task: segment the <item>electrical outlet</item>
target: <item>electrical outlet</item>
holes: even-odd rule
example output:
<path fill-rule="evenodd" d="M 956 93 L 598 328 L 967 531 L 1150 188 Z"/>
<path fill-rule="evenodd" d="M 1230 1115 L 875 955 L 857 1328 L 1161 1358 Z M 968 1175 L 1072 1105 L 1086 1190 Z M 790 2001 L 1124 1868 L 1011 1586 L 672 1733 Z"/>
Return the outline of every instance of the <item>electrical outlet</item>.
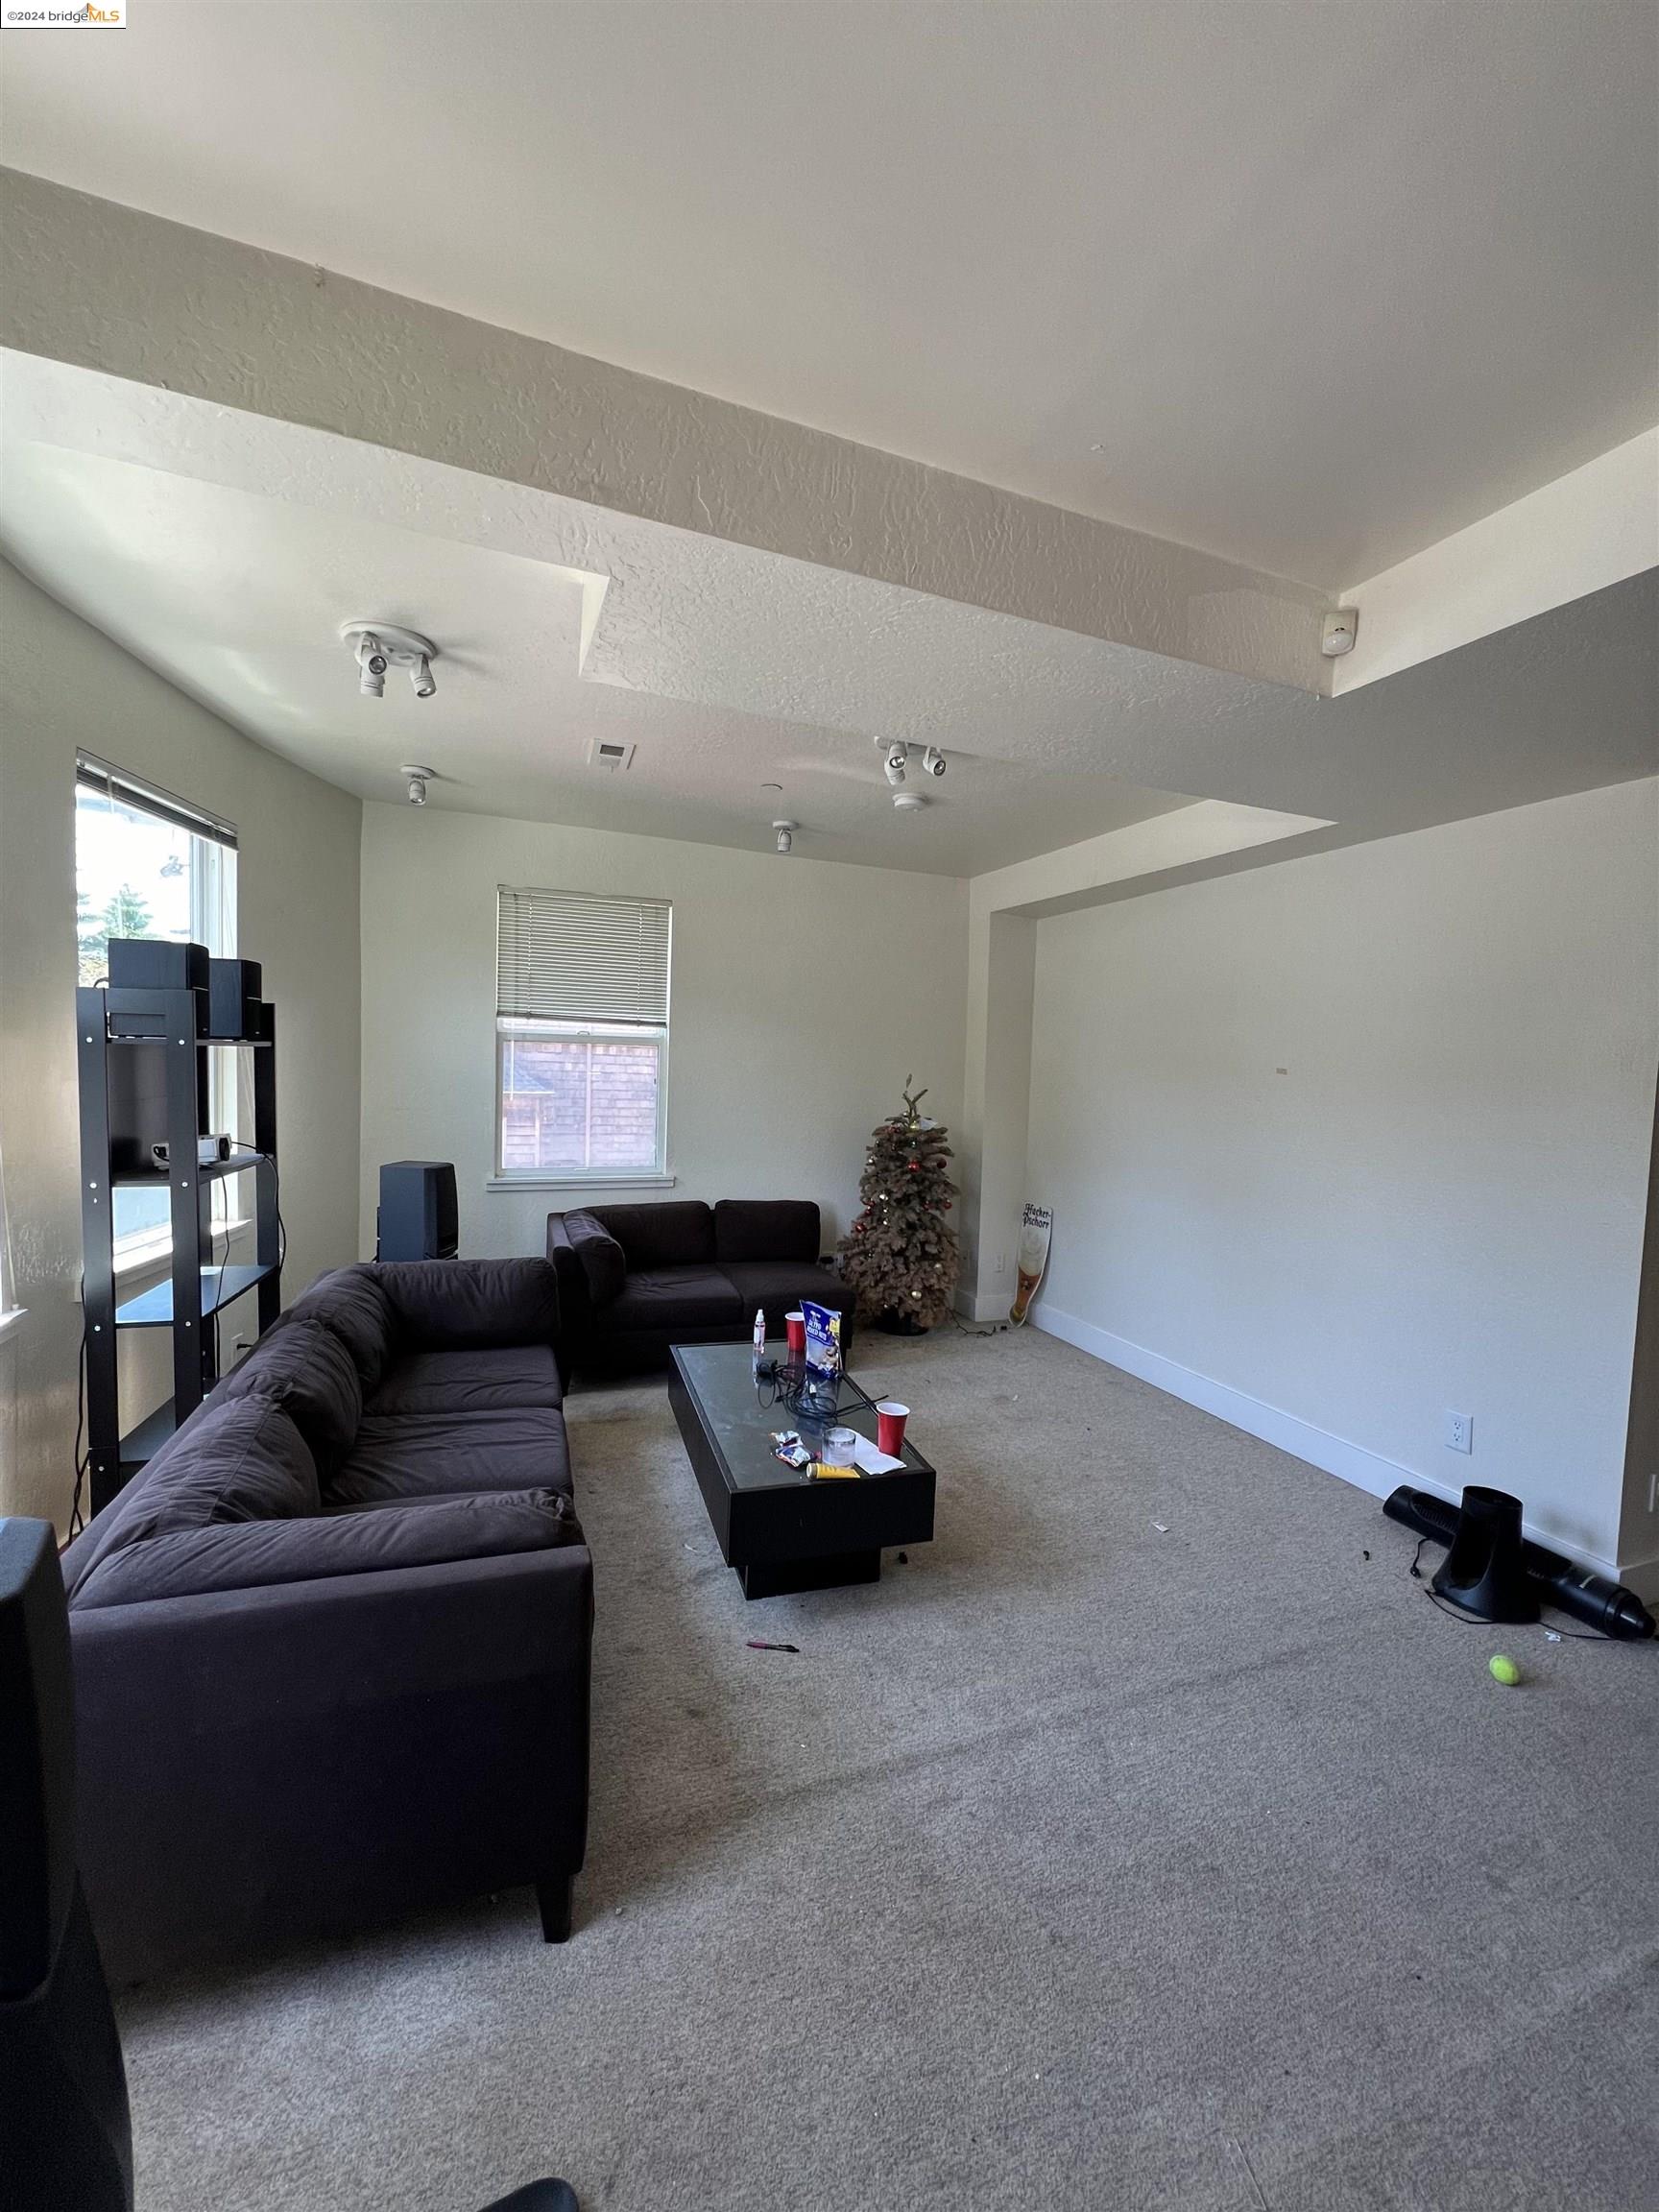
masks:
<path fill-rule="evenodd" d="M 1444 1427 L 1443 1441 L 1447 1449 L 1467 1455 L 1473 1451 L 1473 1416 L 1449 1409 L 1444 1412 Z"/>
<path fill-rule="evenodd" d="M 999 1279 L 1005 1278 L 1009 1270 L 1009 1259 L 1006 1251 L 997 1254 L 994 1263 L 994 1273 Z"/>

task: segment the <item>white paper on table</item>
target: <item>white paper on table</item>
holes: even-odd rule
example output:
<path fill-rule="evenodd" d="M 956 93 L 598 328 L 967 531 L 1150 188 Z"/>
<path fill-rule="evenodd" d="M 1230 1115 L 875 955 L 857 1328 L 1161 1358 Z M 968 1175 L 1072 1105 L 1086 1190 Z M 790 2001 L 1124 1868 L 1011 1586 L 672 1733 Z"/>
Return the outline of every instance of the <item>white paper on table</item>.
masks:
<path fill-rule="evenodd" d="M 902 1459 L 883 1455 L 875 1444 L 860 1435 L 856 1439 L 854 1446 L 854 1462 L 862 1474 L 870 1475 L 884 1474 L 902 1469 L 905 1463 Z"/>

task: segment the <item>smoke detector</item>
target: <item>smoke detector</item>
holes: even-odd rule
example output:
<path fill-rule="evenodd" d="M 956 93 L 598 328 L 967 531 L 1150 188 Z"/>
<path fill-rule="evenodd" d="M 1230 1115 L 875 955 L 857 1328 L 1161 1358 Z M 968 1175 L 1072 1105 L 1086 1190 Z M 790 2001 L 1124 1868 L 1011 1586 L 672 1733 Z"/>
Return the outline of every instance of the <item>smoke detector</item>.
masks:
<path fill-rule="evenodd" d="M 425 637 L 397 625 L 373 621 L 356 620 L 342 624 L 339 636 L 351 649 L 359 669 L 359 690 L 364 696 L 383 697 L 387 668 L 397 665 L 408 670 L 417 698 L 429 698 L 437 688 L 430 665 L 440 650 Z"/>
<path fill-rule="evenodd" d="M 894 808 L 902 813 L 913 813 L 924 809 L 928 802 L 924 795 L 912 790 L 905 789 L 895 792 L 893 800 Z"/>
<path fill-rule="evenodd" d="M 611 771 L 625 771 L 632 766 L 637 749 L 635 742 L 590 739 L 587 749 L 587 758 L 589 765 Z"/>
<path fill-rule="evenodd" d="M 1321 641 L 1322 656 L 1329 658 L 1341 657 L 1352 651 L 1356 642 L 1358 612 L 1358 608 L 1340 608 L 1328 613 L 1323 619 Z"/>

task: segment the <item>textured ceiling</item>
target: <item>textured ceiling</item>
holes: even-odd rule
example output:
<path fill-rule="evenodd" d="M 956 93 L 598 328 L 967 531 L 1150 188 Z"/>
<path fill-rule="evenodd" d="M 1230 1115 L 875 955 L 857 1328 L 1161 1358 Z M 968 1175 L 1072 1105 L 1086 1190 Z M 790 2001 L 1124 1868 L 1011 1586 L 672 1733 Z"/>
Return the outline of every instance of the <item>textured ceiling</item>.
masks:
<path fill-rule="evenodd" d="M 416 761 L 439 772 L 430 802 L 474 811 L 756 848 L 769 846 L 776 818 L 797 820 L 799 854 L 965 877 L 1146 818 L 1185 803 L 1090 769 L 955 755 L 942 780 L 911 775 L 926 805 L 919 815 L 896 811 L 874 744 L 860 733 L 579 677 L 587 591 L 570 568 L 39 444 L 7 445 L 0 543 L 40 584 L 243 731 L 318 775 L 371 799 L 400 793 L 399 764 Z M 364 698 L 337 626 L 360 614 L 421 629 L 440 642 L 436 697 L 418 702 L 404 674 L 390 672 L 382 700 Z M 627 772 L 599 770 L 588 757 L 599 740 L 637 747 Z"/>
<path fill-rule="evenodd" d="M 1327 587 L 1367 575 L 1617 444 L 1659 417 L 1659 55 L 1652 6 L 1192 5 L 613 5 L 425 0 L 418 7 L 175 0 L 138 8 L 119 37 L 6 39 L 7 158 L 20 167 L 973 477 Z"/>
<path fill-rule="evenodd" d="M 0 422 L 0 547 L 66 602 L 255 735 L 350 787 L 381 790 L 420 732 L 419 756 L 452 779 L 444 802 L 728 842 L 763 842 L 774 779 L 827 855 L 971 873 L 1091 835 L 1176 793 L 1311 817 L 1373 836 L 1659 772 L 1659 570 L 1333 701 L 622 515 L 419 458 L 61 365 L 9 356 Z M 369 612 L 436 633 L 456 650 L 439 698 L 421 707 L 390 685 L 384 722 L 327 675 L 335 623 Z M 964 757 L 920 824 L 896 821 L 876 779 L 875 734 L 940 744 Z M 622 790 L 568 778 L 569 748 L 600 727 L 650 733 L 646 753 Z M 584 659 L 579 628 L 595 598 L 571 575 L 608 580 Z"/>

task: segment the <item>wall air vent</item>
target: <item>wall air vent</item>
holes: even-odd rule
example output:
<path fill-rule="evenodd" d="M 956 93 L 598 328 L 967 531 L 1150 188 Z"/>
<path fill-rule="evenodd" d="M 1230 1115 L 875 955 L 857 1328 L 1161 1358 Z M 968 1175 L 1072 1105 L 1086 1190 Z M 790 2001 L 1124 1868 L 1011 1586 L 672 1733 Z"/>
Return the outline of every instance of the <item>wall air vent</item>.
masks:
<path fill-rule="evenodd" d="M 609 771 L 625 771 L 632 766 L 637 748 L 633 742 L 626 742 L 593 739 L 588 745 L 587 757 L 590 765 Z"/>

